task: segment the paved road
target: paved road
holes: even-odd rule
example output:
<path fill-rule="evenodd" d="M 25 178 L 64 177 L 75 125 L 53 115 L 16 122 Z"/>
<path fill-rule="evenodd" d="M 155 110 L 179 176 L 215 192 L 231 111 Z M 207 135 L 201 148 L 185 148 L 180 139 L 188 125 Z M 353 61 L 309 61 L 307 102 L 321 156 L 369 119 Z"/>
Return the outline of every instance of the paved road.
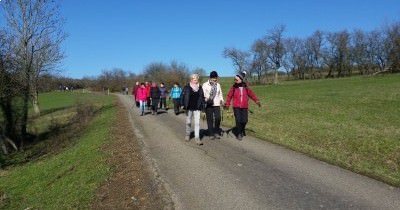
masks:
<path fill-rule="evenodd" d="M 246 136 L 242 142 L 233 138 L 224 136 L 221 140 L 210 140 L 205 136 L 203 146 L 198 146 L 192 141 L 184 142 L 184 114 L 176 116 L 171 110 L 166 114 L 139 116 L 137 109 L 131 109 L 132 102 L 130 97 L 119 95 L 120 99 L 124 102 L 132 120 L 132 125 L 138 138 L 143 142 L 146 153 L 151 160 L 159 177 L 165 184 L 175 204 L 175 209 L 339 209 L 400 209 L 400 189 L 348 171 L 308 157 L 304 155 L 252 137 Z M 201 121 L 201 127 L 205 129 L 206 123 Z"/>

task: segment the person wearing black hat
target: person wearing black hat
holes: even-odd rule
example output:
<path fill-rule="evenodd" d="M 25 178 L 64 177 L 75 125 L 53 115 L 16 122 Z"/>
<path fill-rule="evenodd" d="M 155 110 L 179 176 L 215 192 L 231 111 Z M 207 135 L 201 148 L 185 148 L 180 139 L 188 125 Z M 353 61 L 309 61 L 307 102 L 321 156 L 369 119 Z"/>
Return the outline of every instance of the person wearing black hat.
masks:
<path fill-rule="evenodd" d="M 218 74 L 215 70 L 210 72 L 209 80 L 202 85 L 203 88 L 206 105 L 205 111 L 206 115 L 207 122 L 208 128 L 208 134 L 211 140 L 218 139 L 220 138 L 221 132 L 220 124 L 221 122 L 221 114 L 220 107 L 224 102 L 222 90 L 220 85 L 218 82 Z"/>
<path fill-rule="evenodd" d="M 230 103 L 232 99 L 233 101 L 232 105 L 233 109 L 235 118 L 236 127 L 236 136 L 238 140 L 242 140 L 243 136 L 245 136 L 245 128 L 248 121 L 248 98 L 250 98 L 261 108 L 261 103 L 254 93 L 244 81 L 243 81 L 246 75 L 246 72 L 241 72 L 235 76 L 234 84 L 233 85 L 228 93 L 226 103 L 224 108 L 229 110 Z"/>

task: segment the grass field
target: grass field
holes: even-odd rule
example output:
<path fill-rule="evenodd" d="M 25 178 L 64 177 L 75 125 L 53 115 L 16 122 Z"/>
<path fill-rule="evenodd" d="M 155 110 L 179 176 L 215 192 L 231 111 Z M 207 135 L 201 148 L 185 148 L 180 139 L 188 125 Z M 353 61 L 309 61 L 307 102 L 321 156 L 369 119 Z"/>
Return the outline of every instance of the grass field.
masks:
<path fill-rule="evenodd" d="M 251 87 L 261 100 L 263 107 L 259 109 L 252 101 L 250 109 L 254 114 L 249 114 L 248 133 L 269 141 L 276 143 L 328 162 L 386 182 L 400 187 L 400 75 L 386 75 L 375 77 L 355 77 L 339 79 L 331 79 L 310 81 L 296 81 L 286 82 L 273 86 L 255 86 Z M 232 83 L 233 78 L 223 78 L 221 82 L 225 96 Z M 226 119 L 224 124 L 231 127 L 234 123 L 231 119 Z"/>
<path fill-rule="evenodd" d="M 278 85 L 258 86 L 251 87 L 262 102 L 261 109 L 251 102 L 249 120 L 247 133 L 284 146 L 325 161 L 400 187 L 400 75 L 387 75 L 376 77 L 358 77 L 309 81 L 299 81 L 283 82 Z M 27 150 L 13 157 L 14 163 L 10 159 L 9 165 L 15 165 L 5 170 L 0 170 L 0 209 L 87 209 L 96 189 L 111 172 L 104 161 L 107 156 L 98 149 L 110 139 L 110 127 L 115 119 L 115 97 L 95 94 L 67 93 L 53 92 L 40 95 L 41 117 L 30 122 L 29 130 L 38 136 L 38 142 L 33 145 L 27 145 Z M 71 131 L 76 139 L 58 149 L 56 153 L 40 153 L 47 150 L 46 138 L 56 138 L 61 143 L 59 134 L 40 137 L 45 133 L 59 131 L 56 129 Z M 85 106 L 94 107 L 96 115 L 80 132 L 70 128 L 76 116 L 84 112 L 79 111 Z M 225 97 L 234 78 L 220 78 Z M 233 127 L 233 119 L 224 118 L 224 125 Z M 65 133 L 63 140 L 69 140 L 71 136 Z"/>
<path fill-rule="evenodd" d="M 40 95 L 42 111 L 42 116 L 31 123 L 30 128 L 36 127 L 39 134 L 52 128 L 48 119 L 54 120 L 61 125 L 66 124 L 72 116 L 79 112 L 79 104 L 91 105 L 95 107 L 97 113 L 94 119 L 90 121 L 89 125 L 80 131 L 72 130 L 81 134 L 73 136 L 78 138 L 55 154 L 49 154 L 38 157 L 27 163 L 21 164 L 5 170 L 0 170 L 0 209 L 87 209 L 94 195 L 96 189 L 110 174 L 109 168 L 104 161 L 106 155 L 98 149 L 109 140 L 110 131 L 109 130 L 114 119 L 115 113 L 114 103 L 115 97 L 91 94 L 67 93 L 62 93 L 55 92 Z M 31 153 L 36 150 L 35 147 L 46 149 L 38 142 L 24 153 Z"/>

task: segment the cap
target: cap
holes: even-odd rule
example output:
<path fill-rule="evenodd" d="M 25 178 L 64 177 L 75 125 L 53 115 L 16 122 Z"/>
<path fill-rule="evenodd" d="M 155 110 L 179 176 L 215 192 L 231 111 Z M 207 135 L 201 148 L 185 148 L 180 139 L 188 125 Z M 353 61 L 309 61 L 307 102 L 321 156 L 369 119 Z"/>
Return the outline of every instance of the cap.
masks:
<path fill-rule="evenodd" d="M 243 80 L 246 75 L 246 71 L 244 71 L 240 72 L 240 73 L 235 76 L 238 77 L 242 80 Z"/>
<path fill-rule="evenodd" d="M 215 71 L 211 71 L 210 74 L 210 76 L 208 77 L 213 78 L 217 78 L 218 77 L 218 73 Z"/>

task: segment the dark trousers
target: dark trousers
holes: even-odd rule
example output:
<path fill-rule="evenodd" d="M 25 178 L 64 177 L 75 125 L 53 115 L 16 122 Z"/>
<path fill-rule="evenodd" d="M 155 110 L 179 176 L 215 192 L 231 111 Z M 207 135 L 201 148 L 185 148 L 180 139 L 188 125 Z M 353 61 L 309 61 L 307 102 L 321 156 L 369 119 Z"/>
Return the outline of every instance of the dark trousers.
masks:
<path fill-rule="evenodd" d="M 135 104 L 138 109 L 140 106 L 140 104 L 138 100 L 136 100 L 136 95 L 134 95 Z"/>
<path fill-rule="evenodd" d="M 180 99 L 178 98 L 174 99 L 173 100 L 174 106 L 174 110 L 175 114 L 179 114 L 180 110 Z"/>
<path fill-rule="evenodd" d="M 158 105 L 160 100 L 159 98 L 155 99 L 157 98 L 152 98 L 151 102 L 152 100 L 152 111 L 155 113 L 157 113 L 158 109 Z"/>
<path fill-rule="evenodd" d="M 160 104 L 159 108 L 162 109 L 164 106 L 164 109 L 167 109 L 166 98 L 165 97 L 161 97 L 160 99 L 160 103 L 159 106 Z"/>
<path fill-rule="evenodd" d="M 149 97 L 147 97 L 146 103 L 147 109 L 150 109 L 151 107 L 151 98 Z"/>
<path fill-rule="evenodd" d="M 208 132 L 209 136 L 212 136 L 216 134 L 220 134 L 220 130 L 221 116 L 220 107 L 218 106 L 209 106 L 211 107 L 207 107 L 205 111 L 206 113 L 207 122 L 208 128 Z"/>
<path fill-rule="evenodd" d="M 236 128 L 237 135 L 240 135 L 245 136 L 245 128 L 248 121 L 248 109 L 246 108 L 233 108 L 235 118 Z"/>

